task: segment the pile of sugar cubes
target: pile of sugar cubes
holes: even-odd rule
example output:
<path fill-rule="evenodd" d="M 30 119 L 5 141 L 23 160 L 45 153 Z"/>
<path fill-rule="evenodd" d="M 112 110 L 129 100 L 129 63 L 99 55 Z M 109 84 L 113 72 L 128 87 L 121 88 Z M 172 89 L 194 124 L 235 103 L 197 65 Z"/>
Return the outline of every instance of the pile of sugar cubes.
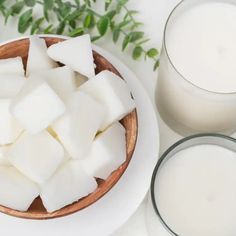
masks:
<path fill-rule="evenodd" d="M 128 114 L 136 107 L 125 81 L 111 72 L 103 71 L 95 76 L 94 64 L 91 43 L 89 35 L 84 35 L 52 45 L 48 49 L 44 39 L 34 36 L 30 37 L 30 42 L 26 72 L 24 69 L 21 57 L 5 59 L 0 59 L 0 205 L 21 211 L 26 211 L 36 197 L 40 196 L 44 205 L 48 212 L 53 212 L 86 196 L 97 188 L 96 178 L 105 179 L 126 160 L 126 148 L 125 129 L 118 121 Z M 64 65 L 59 67 L 58 62 Z"/>

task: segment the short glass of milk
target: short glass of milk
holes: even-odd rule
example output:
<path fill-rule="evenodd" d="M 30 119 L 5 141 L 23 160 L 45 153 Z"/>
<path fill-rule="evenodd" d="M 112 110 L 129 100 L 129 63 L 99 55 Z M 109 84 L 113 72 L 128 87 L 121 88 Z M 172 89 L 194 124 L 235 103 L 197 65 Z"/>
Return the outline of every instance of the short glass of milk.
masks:
<path fill-rule="evenodd" d="M 156 103 L 160 114 L 163 120 L 173 129 L 182 135 L 186 135 L 203 132 L 217 132 L 229 134 L 236 130 L 236 0 L 183 0 L 171 13 L 167 21 L 164 34 L 163 47 L 160 60 L 160 64 L 158 80 L 156 90 Z"/>
<path fill-rule="evenodd" d="M 218 134 L 199 134 L 182 139 L 178 142 L 168 149 L 160 158 L 155 168 L 152 179 L 149 199 L 146 214 L 147 227 L 150 236 L 235 236 L 236 234 L 236 169 L 236 139 L 227 136 Z"/>

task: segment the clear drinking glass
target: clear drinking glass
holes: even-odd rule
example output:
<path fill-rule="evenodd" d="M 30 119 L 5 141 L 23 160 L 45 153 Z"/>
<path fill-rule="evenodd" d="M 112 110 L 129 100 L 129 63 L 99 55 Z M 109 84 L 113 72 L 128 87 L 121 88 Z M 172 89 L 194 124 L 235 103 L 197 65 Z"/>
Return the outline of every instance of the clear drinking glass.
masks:
<path fill-rule="evenodd" d="M 146 223 L 148 231 L 150 236 L 182 236 L 174 232 L 159 212 L 159 208 L 158 199 L 155 192 L 156 181 L 158 180 L 159 173 L 161 169 L 169 159 L 173 157 L 177 153 L 182 150 L 188 148 L 192 146 L 206 144 L 211 144 L 220 146 L 230 150 L 236 152 L 236 139 L 224 135 L 218 134 L 212 134 L 199 134 L 190 136 L 179 141 L 169 148 L 160 158 L 154 170 L 152 178 L 151 184 L 146 212 Z"/>
<path fill-rule="evenodd" d="M 228 134 L 236 130 L 236 91 L 232 93 L 224 93 L 212 92 L 199 87 L 192 83 L 180 73 L 173 63 L 172 60 L 168 54 L 168 45 L 166 45 L 166 39 L 168 36 L 169 28 L 178 16 L 185 13 L 189 9 L 197 4 L 208 2 L 223 2 L 225 3 L 236 4 L 235 0 L 184 0 L 175 7 L 168 19 L 165 27 L 163 45 L 160 60 L 160 64 L 158 80 L 156 90 L 156 105 L 163 120 L 174 130 L 183 135 L 188 135 L 196 133 L 207 132 L 225 133 Z"/>

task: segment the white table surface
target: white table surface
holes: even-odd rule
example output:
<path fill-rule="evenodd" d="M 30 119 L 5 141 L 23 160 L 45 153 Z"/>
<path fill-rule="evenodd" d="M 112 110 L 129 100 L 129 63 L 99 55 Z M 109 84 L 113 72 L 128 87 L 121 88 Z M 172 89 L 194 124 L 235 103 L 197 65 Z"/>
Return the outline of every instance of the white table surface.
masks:
<path fill-rule="evenodd" d="M 140 21 L 144 22 L 143 30 L 145 31 L 147 36 L 151 39 L 147 44 L 154 47 L 161 48 L 164 25 L 170 12 L 180 0 L 130 0 L 128 5 L 133 9 L 137 10 L 141 13 L 137 17 Z M 106 39 L 97 42 L 97 44 L 113 54 L 128 66 L 136 75 L 141 82 L 148 93 L 154 104 L 154 92 L 158 73 L 152 71 L 153 63 L 150 59 L 144 62 L 143 60 L 138 61 L 133 61 L 129 55 L 121 52 L 120 45 L 115 45 Z M 147 199 L 146 198 L 131 218 L 116 232 L 111 236 L 148 236 L 148 235 L 145 223 L 145 212 Z M 172 131 L 159 119 L 160 130 L 161 134 L 161 153 L 168 147 L 181 137 Z M 0 41 L 2 41 L 19 36 L 15 26 L 11 27 L 15 22 L 11 22 L 6 28 L 3 24 L 3 20 L 1 18 L 0 23 L 1 32 L 0 35 Z"/>

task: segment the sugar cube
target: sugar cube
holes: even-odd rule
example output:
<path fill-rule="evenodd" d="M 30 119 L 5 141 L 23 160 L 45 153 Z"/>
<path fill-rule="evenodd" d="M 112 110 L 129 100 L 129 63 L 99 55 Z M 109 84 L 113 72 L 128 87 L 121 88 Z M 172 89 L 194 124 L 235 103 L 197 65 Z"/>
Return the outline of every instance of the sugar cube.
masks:
<path fill-rule="evenodd" d="M 6 154 L 9 161 L 15 167 L 26 176 L 32 180 L 38 183 L 43 183 L 52 176 L 58 167 L 62 162 L 64 158 L 64 150 L 61 144 L 55 139 L 46 131 L 41 131 L 43 132 L 33 135 L 31 135 L 26 132 L 23 133 L 20 137 L 11 147 Z"/>
<path fill-rule="evenodd" d="M 10 110 L 13 115 L 21 124 L 27 131 L 33 134 L 37 133 L 48 127 L 51 123 L 62 115 L 65 111 L 65 105 L 62 101 L 50 86 L 44 81 L 34 77 L 27 79 L 23 87 L 20 92 L 12 101 L 11 105 Z"/>
<path fill-rule="evenodd" d="M 105 112 L 103 106 L 96 101 L 85 94 L 81 92 L 75 92 L 68 101 L 67 106 L 67 110 L 65 114 L 60 118 L 51 126 L 64 146 L 72 158 L 80 159 L 84 159 L 91 146 L 93 140 L 105 116 Z"/>
<path fill-rule="evenodd" d="M 26 71 L 26 75 L 28 76 L 33 72 L 35 72 L 50 69 L 56 67 L 57 67 L 57 65 L 47 54 L 47 48 L 45 40 L 35 35 L 29 38 L 30 43 L 29 48 L 27 64 Z"/>
<path fill-rule="evenodd" d="M 97 136 L 92 145 L 91 150 L 87 158 L 81 161 L 81 164 L 85 170 L 93 176 L 98 178 L 105 179 L 115 170 L 122 164 L 126 161 L 126 144 L 125 129 L 118 121 Z"/>
<path fill-rule="evenodd" d="M 15 96 L 19 93 L 23 86 L 25 82 L 26 81 L 24 77 L 19 75 L 4 74 L 0 74 L 0 97 L 3 98 L 9 98 Z"/>
<path fill-rule="evenodd" d="M 59 67 L 52 69 L 40 72 L 39 73 L 39 74 L 41 77 L 42 78 L 46 80 L 46 81 L 50 86 L 57 94 L 62 100 L 66 100 L 70 94 L 76 90 L 76 78 L 75 73 L 73 70 L 66 66 L 62 66 L 64 67 Z"/>
<path fill-rule="evenodd" d="M 21 211 L 26 211 L 29 207 L 33 201 L 39 194 L 39 189 L 38 185 L 27 178 L 23 175 L 17 170 L 13 167 L 0 166 L 0 204 L 6 207 Z"/>
<path fill-rule="evenodd" d="M 84 172 L 77 161 L 68 161 L 67 163 L 60 167 L 50 180 L 43 185 L 42 186 L 41 194 L 40 195 L 44 205 L 48 212 L 52 212 L 57 210 L 67 205 L 79 200 L 81 198 L 86 196 L 92 192 L 97 188 L 97 184 L 94 178 L 90 175 Z"/>
<path fill-rule="evenodd" d="M 135 103 L 131 96 L 130 91 L 125 81 L 118 76 L 111 72 L 106 70 L 99 73 L 94 78 L 90 79 L 85 83 L 78 88 L 79 90 L 84 92 L 88 94 L 106 107 L 107 114 L 99 130 L 103 130 L 108 127 L 112 123 L 121 119 L 135 108 Z"/>
<path fill-rule="evenodd" d="M 4 59 L 0 59 L 0 74 L 8 74 L 15 75 L 24 76 L 25 73 L 23 64 L 22 59 L 22 58 L 18 56 L 18 57 Z"/>
<path fill-rule="evenodd" d="M 13 143 L 23 130 L 22 126 L 19 123 L 11 114 L 9 108 L 11 103 L 11 99 L 6 99 L 0 98 L 0 145 L 4 145 L 8 144 Z"/>
<path fill-rule="evenodd" d="M 1 146 L 0 149 L 0 166 L 9 166 L 10 164 L 10 163 L 6 157 L 6 153 L 8 150 L 9 149 L 9 145 L 4 145 L 6 146 Z"/>
<path fill-rule="evenodd" d="M 85 76 L 90 77 L 94 76 L 95 74 L 93 59 L 92 49 L 90 37 L 87 33 L 86 35 L 84 35 L 73 38 L 54 44 L 48 48 L 47 52 L 50 57 L 56 61 L 58 61 L 72 68 L 73 70 L 78 72 Z"/>

